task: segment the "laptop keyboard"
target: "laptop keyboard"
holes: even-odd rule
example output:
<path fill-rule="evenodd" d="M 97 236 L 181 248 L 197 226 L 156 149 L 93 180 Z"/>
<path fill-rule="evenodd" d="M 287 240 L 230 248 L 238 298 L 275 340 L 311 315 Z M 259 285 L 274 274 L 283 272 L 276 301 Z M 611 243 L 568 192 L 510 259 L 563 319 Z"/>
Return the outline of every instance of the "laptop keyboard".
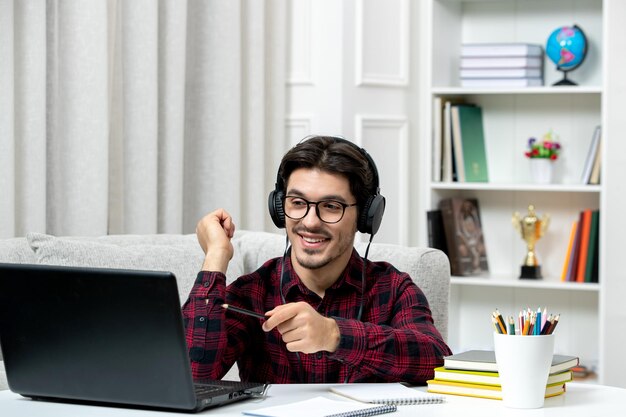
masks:
<path fill-rule="evenodd" d="M 220 393 L 232 391 L 232 389 L 227 387 L 215 385 L 195 384 L 194 387 L 197 398 L 208 398 Z"/>

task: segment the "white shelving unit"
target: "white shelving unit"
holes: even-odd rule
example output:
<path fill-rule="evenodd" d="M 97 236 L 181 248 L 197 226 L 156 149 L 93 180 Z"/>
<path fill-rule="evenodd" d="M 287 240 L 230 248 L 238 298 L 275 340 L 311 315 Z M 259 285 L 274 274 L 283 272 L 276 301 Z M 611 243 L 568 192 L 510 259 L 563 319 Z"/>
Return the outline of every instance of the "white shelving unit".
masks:
<path fill-rule="evenodd" d="M 478 198 L 491 273 L 486 277 L 452 277 L 449 343 L 454 352 L 475 348 L 492 348 L 490 313 L 495 307 L 508 314 L 515 314 L 523 307 L 547 306 L 550 311 L 561 314 L 555 347 L 556 352 L 578 355 L 582 363 L 596 367 L 600 382 L 620 385 L 618 373 L 606 366 L 618 353 L 611 348 L 613 342 L 624 342 L 624 336 L 613 336 L 604 325 L 605 319 L 621 309 L 608 303 L 607 287 L 626 291 L 626 284 L 614 284 L 622 272 L 610 269 L 617 263 L 608 259 L 606 248 L 622 239 L 608 224 L 612 219 L 626 224 L 609 205 L 610 200 L 626 202 L 625 196 L 616 197 L 610 192 L 618 192 L 617 184 L 605 180 L 618 168 L 612 160 L 617 156 L 606 155 L 611 149 L 623 151 L 626 146 L 611 144 L 612 132 L 626 123 L 608 118 L 608 114 L 618 114 L 617 110 L 609 111 L 617 102 L 617 92 L 626 89 L 624 82 L 608 91 L 607 78 L 618 80 L 617 71 L 609 63 L 624 64 L 624 57 L 606 56 L 607 46 L 620 31 L 618 13 L 626 13 L 624 3 L 613 0 L 555 0 L 537 1 L 515 0 L 428 0 L 421 34 L 427 39 L 423 44 L 428 64 L 423 108 L 427 109 L 420 120 L 424 209 L 435 208 L 441 199 L 454 196 Z M 561 25 L 581 25 L 589 42 L 589 50 L 585 62 L 567 77 L 580 85 L 573 87 L 551 87 L 562 75 L 547 57 L 544 66 L 545 87 L 505 89 L 461 88 L 459 78 L 460 45 L 464 42 L 524 42 L 544 45 L 550 32 Z M 432 181 L 432 104 L 435 97 L 459 98 L 482 107 L 490 183 L 445 183 Z M 560 278 L 572 223 L 585 208 L 600 209 L 600 284 L 563 283 Z M 518 280 L 521 263 L 525 253 L 525 244 L 512 227 L 511 218 L 515 211 L 525 214 L 529 204 L 534 204 L 539 215 L 550 214 L 551 221 L 546 235 L 536 246 L 544 277 L 540 280 Z M 540 137 L 551 129 L 559 135 L 563 150 L 555 166 L 555 182 L 549 185 L 532 185 L 524 152 L 528 137 Z M 596 124 L 603 127 L 603 153 L 602 184 L 595 186 L 579 184 L 583 165 Z"/>

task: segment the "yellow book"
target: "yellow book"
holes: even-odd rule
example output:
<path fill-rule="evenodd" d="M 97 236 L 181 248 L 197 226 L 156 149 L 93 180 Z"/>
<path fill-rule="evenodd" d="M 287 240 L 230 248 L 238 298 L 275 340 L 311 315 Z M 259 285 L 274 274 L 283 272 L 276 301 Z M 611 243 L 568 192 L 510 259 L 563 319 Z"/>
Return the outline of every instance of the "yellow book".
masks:
<path fill-rule="evenodd" d="M 439 367 L 434 369 L 435 380 L 444 381 L 467 383 L 486 385 L 500 386 L 500 381 L 498 372 L 475 371 L 467 370 L 446 369 L 445 367 Z M 549 375 L 547 382 L 547 385 L 569 382 L 574 378 L 571 370 Z"/>
<path fill-rule="evenodd" d="M 502 400 L 502 392 L 500 386 L 465 383 L 439 380 L 434 379 L 427 381 L 428 386 L 427 391 L 433 393 L 456 395 L 475 397 L 480 398 Z M 547 398 L 559 395 L 566 391 L 566 387 L 565 383 L 555 383 L 557 384 L 547 385 L 545 396 Z"/>

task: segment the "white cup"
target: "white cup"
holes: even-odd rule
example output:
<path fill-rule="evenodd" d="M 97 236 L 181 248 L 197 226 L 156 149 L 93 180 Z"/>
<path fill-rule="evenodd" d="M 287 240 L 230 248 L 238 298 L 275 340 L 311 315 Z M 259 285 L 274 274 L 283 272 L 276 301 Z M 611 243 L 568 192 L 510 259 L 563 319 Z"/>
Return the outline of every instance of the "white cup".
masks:
<path fill-rule="evenodd" d="M 501 386 L 504 406 L 515 408 L 543 408 L 547 381 L 553 356 L 554 344 L 554 335 L 529 335 L 525 336 L 500 334 L 494 332 L 494 348 Z"/>

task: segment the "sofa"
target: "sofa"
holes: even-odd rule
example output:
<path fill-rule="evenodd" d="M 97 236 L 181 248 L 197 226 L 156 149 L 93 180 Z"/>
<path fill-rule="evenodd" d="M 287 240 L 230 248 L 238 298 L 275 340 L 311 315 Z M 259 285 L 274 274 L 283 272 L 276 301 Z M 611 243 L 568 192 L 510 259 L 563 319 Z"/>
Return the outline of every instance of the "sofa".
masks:
<path fill-rule="evenodd" d="M 149 235 L 109 235 L 98 237 L 58 237 L 37 233 L 30 233 L 25 237 L 0 239 L 0 263 L 25 263 L 151 270 L 164 270 L 173 272 L 177 278 L 180 300 L 184 302 L 202 265 L 204 255 L 194 234 L 178 235 L 159 234 Z M 388 244 L 372 243 L 368 259 L 388 261 L 401 271 L 408 272 L 428 298 L 436 327 L 447 340 L 450 268 L 447 257 L 440 251 L 429 248 L 407 247 Z M 232 241 L 235 251 L 227 271 L 227 282 L 231 282 L 242 274 L 252 272 L 268 259 L 283 255 L 285 243 L 285 234 L 250 231 L 237 231 Z M 8 388 L 4 366 L 0 355 L 0 390 Z M 238 380 L 238 372 L 235 365 L 224 379 Z M 367 242 L 356 242 L 355 247 L 363 255 Z"/>

